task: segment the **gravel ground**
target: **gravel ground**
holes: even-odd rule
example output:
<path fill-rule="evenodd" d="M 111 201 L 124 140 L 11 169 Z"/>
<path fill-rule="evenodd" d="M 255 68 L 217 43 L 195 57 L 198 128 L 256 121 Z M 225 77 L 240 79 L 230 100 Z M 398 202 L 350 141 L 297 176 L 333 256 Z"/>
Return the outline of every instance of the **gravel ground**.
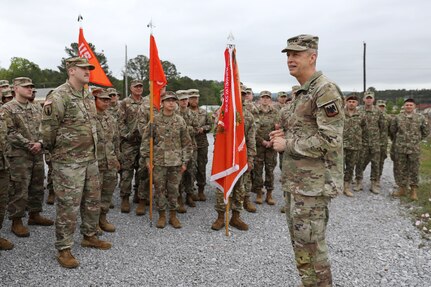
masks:
<path fill-rule="evenodd" d="M 82 264 L 76 269 L 69 270 L 61 268 L 55 259 L 54 238 L 54 227 L 40 227 L 30 226 L 31 236 L 27 238 L 17 238 L 10 231 L 10 220 L 5 220 L 1 235 L 15 242 L 15 250 L 0 252 L 0 286 L 298 286 L 299 278 L 294 264 L 285 215 L 279 212 L 282 201 L 279 179 L 280 173 L 277 167 L 276 176 L 276 206 L 261 205 L 255 214 L 244 212 L 242 217 L 250 226 L 248 233 L 232 229 L 230 237 L 226 237 L 223 230 L 217 232 L 209 229 L 216 216 L 213 206 L 215 201 L 213 186 L 207 186 L 206 193 L 208 199 L 179 217 L 183 225 L 183 229 L 175 230 L 169 224 L 163 231 L 154 227 L 158 214 L 154 212 L 154 226 L 150 227 L 148 213 L 142 217 L 120 213 L 118 191 L 115 195 L 115 207 L 107 217 L 117 226 L 117 232 L 102 236 L 113 243 L 113 249 L 106 251 L 95 250 L 81 247 L 79 230 L 76 231 L 73 252 Z M 382 182 L 382 194 L 374 195 L 367 191 L 356 193 L 354 199 L 341 195 L 332 201 L 330 209 L 330 219 L 327 236 L 335 286 L 431 286 L 431 250 L 417 247 L 422 243 L 420 233 L 406 216 L 406 209 L 390 196 L 393 184 L 391 172 L 392 164 L 387 159 Z M 52 206 L 45 206 L 45 215 L 54 218 L 56 209 Z M 365 189 L 369 188 L 369 182 L 365 180 Z M 209 162 L 208 174 L 211 166 Z"/>

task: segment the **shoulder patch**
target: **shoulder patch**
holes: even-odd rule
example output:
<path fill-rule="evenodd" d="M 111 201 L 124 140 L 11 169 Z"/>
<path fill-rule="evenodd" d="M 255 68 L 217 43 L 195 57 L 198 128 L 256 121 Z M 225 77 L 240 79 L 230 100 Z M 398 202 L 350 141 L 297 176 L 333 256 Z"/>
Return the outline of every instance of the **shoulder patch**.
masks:
<path fill-rule="evenodd" d="M 45 115 L 50 116 L 51 116 L 52 112 L 52 101 L 50 100 L 46 100 L 44 103 L 43 110 Z"/>
<path fill-rule="evenodd" d="M 327 116 L 329 117 L 333 117 L 339 114 L 339 111 L 337 106 L 335 102 L 331 102 L 323 106 L 324 109 Z"/>

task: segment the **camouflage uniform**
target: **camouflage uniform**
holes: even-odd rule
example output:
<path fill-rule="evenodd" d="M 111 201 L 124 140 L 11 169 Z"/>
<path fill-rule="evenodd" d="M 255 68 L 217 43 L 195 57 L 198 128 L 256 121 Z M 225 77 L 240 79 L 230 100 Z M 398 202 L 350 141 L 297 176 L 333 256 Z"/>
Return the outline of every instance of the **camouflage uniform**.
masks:
<path fill-rule="evenodd" d="M 97 139 L 96 120 L 96 110 L 93 96 L 85 89 L 77 92 L 68 81 L 66 83 L 56 88 L 45 102 L 41 128 L 44 145 L 50 151 L 53 168 L 53 182 L 56 199 L 56 241 L 55 245 L 58 250 L 70 249 L 73 244 L 73 236 L 76 225 L 78 212 L 80 211 L 82 220 L 81 227 L 81 233 L 86 236 L 94 236 L 99 221 L 100 205 L 100 185 L 96 154 Z"/>
<path fill-rule="evenodd" d="M 192 155 L 192 142 L 187 129 L 187 125 L 182 117 L 176 114 L 169 116 L 164 115 L 162 112 L 154 116 L 154 168 L 153 173 L 155 192 L 156 206 L 159 211 L 163 211 L 167 209 L 172 211 L 177 209 L 178 192 L 180 181 L 182 176 L 181 171 L 181 165 L 187 165 Z M 141 155 L 147 165 L 150 164 L 149 153 L 150 130 L 149 125 L 144 129 L 140 151 Z"/>
<path fill-rule="evenodd" d="M 391 122 L 390 129 L 391 137 L 395 139 L 394 143 L 394 150 L 398 159 L 399 169 L 399 178 L 398 180 L 400 187 L 406 188 L 409 182 L 411 187 L 417 187 L 419 183 L 419 167 L 420 145 L 420 141 L 426 138 L 430 133 L 430 128 L 428 120 L 422 115 L 414 112 L 410 114 L 404 112 L 396 116 Z"/>
<path fill-rule="evenodd" d="M 2 225 L 6 211 L 8 200 L 9 176 L 10 176 L 9 171 L 9 164 L 5 155 L 7 142 L 6 139 L 7 131 L 7 127 L 6 123 L 4 119 L 4 111 L 0 108 L 0 230 L 2 227 Z"/>
<path fill-rule="evenodd" d="M 42 144 L 42 139 L 39 131 L 39 127 L 41 120 L 41 114 L 40 109 L 31 103 L 23 104 L 14 99 L 5 104 L 2 108 L 8 129 L 7 142 L 8 140 L 8 148 L 6 153 L 10 165 L 11 185 L 10 183 L 8 214 L 11 219 L 24 217 L 26 208 L 31 212 L 41 212 L 44 193 L 44 171 L 43 152 L 41 151 L 37 154 L 30 153 L 30 143 L 38 142 Z"/>
<path fill-rule="evenodd" d="M 279 116 L 279 124 L 281 129 L 286 132 L 287 130 L 287 121 L 289 116 L 292 111 L 292 107 L 291 102 L 288 102 L 284 107 L 280 109 Z M 279 162 L 280 170 L 282 170 L 284 154 L 284 152 L 280 152 L 279 155 Z"/>
<path fill-rule="evenodd" d="M 283 175 L 286 179 L 282 187 L 286 192 L 286 215 L 295 255 L 296 264 L 304 286 L 331 286 L 332 278 L 325 236 L 329 213 L 328 207 L 331 198 L 335 197 L 341 191 L 343 184 L 343 132 L 344 118 L 343 103 L 341 92 L 337 86 L 331 82 L 320 72 L 315 72 L 307 82 L 299 89 L 292 104 L 292 112 L 287 122 L 286 145 L 284 156 Z"/>
<path fill-rule="evenodd" d="M 366 124 L 364 119 L 361 115 L 357 110 L 350 114 L 346 107 L 344 114 L 345 114 L 344 129 L 343 135 L 344 155 L 344 182 L 349 183 L 353 180 L 353 172 L 356 171 L 356 175 L 361 167 L 359 164 L 360 162 L 360 154 L 362 146 L 362 132 Z"/>
<path fill-rule="evenodd" d="M 206 167 L 208 160 L 208 148 L 209 144 L 206 134 L 211 131 L 212 125 L 212 121 L 210 115 L 202 108 L 200 108 L 196 111 L 191 111 L 196 113 L 198 118 L 198 128 L 203 128 L 203 133 L 197 133 L 195 136 L 197 147 L 197 155 L 196 174 L 197 186 L 203 190 L 206 184 Z"/>
<path fill-rule="evenodd" d="M 391 120 L 390 115 L 386 114 L 388 113 L 383 112 L 383 126 L 381 131 L 380 144 L 380 153 L 379 168 L 378 181 L 380 181 L 384 165 L 384 162 L 387 157 L 387 153 L 389 136 L 389 127 Z"/>

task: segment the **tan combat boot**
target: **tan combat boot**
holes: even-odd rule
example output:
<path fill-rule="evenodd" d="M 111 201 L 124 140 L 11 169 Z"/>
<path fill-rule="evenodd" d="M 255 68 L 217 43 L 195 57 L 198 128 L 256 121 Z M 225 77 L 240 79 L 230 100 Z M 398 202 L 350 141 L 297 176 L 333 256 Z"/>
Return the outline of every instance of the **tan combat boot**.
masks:
<path fill-rule="evenodd" d="M 146 204 L 144 199 L 139 199 L 139 202 L 135 212 L 137 216 L 140 216 L 145 215 L 146 211 Z"/>
<path fill-rule="evenodd" d="M 196 207 L 196 204 L 193 199 L 191 195 L 187 194 L 186 197 L 186 204 L 190 207 Z"/>
<path fill-rule="evenodd" d="M 416 201 L 418 200 L 417 193 L 417 188 L 419 187 L 415 186 L 411 186 L 411 188 L 410 199 Z"/>
<path fill-rule="evenodd" d="M 344 181 L 344 188 L 343 192 L 346 196 L 351 197 L 353 197 L 353 194 L 350 189 L 350 182 L 346 181 L 345 183 Z"/>
<path fill-rule="evenodd" d="M 49 192 L 46 202 L 49 205 L 53 205 L 55 201 L 55 193 L 53 191 L 49 191 Z"/>
<path fill-rule="evenodd" d="M 257 193 L 255 203 L 260 204 L 264 203 L 263 202 L 262 194 L 262 190 L 261 189 L 257 191 Z"/>
<path fill-rule="evenodd" d="M 399 186 L 398 191 L 392 193 L 393 198 L 394 197 L 398 197 L 405 196 L 406 194 L 406 190 L 405 190 L 406 188 L 402 186 Z"/>
<path fill-rule="evenodd" d="M 160 211 L 159 212 L 159 218 L 156 225 L 157 228 L 164 228 L 166 225 L 166 211 L 162 210 Z"/>
<path fill-rule="evenodd" d="M 39 212 L 30 212 L 29 214 L 28 225 L 33 225 L 46 226 L 50 226 L 54 224 L 54 221 L 51 220 L 42 216 L 41 216 Z"/>
<path fill-rule="evenodd" d="M 219 230 L 225 226 L 225 217 L 224 215 L 225 213 L 221 211 L 217 211 L 218 215 L 218 217 L 214 223 L 212 224 L 211 229 L 215 230 Z"/>
<path fill-rule="evenodd" d="M 244 222 L 242 220 L 240 217 L 240 212 L 238 211 L 232 211 L 232 216 L 230 221 L 230 225 L 238 229 L 243 231 L 247 231 L 249 229 L 248 225 Z"/>
<path fill-rule="evenodd" d="M 199 199 L 197 193 L 193 192 L 191 195 L 193 200 L 195 201 L 199 201 Z"/>
<path fill-rule="evenodd" d="M 26 237 L 30 236 L 30 234 L 28 228 L 23 225 L 22 220 L 21 218 L 13 218 L 12 221 L 11 231 L 17 236 L 20 237 Z"/>
<path fill-rule="evenodd" d="M 0 250 L 10 250 L 14 248 L 14 244 L 8 240 L 0 237 Z"/>
<path fill-rule="evenodd" d="M 374 180 L 371 183 L 370 191 L 375 194 L 379 194 L 380 193 L 380 189 L 378 185 L 378 182 Z"/>
<path fill-rule="evenodd" d="M 111 200 L 109 208 L 111 209 L 115 209 L 113 208 L 115 207 L 113 201 Z"/>
<path fill-rule="evenodd" d="M 129 213 L 130 211 L 130 207 L 129 196 L 124 196 L 123 198 L 122 196 L 121 209 L 121 213 Z"/>
<path fill-rule="evenodd" d="M 183 198 L 180 194 L 177 201 L 179 206 L 178 207 L 177 212 L 182 214 L 187 212 L 187 210 L 184 204 Z"/>
<path fill-rule="evenodd" d="M 182 227 L 180 222 L 176 216 L 176 211 L 174 210 L 170 210 L 170 214 L 169 223 L 170 224 L 175 228 L 177 229 Z"/>
<path fill-rule="evenodd" d="M 95 249 L 107 250 L 111 248 L 112 246 L 112 244 L 110 242 L 98 239 L 97 235 L 89 236 L 84 235 L 84 237 L 82 241 L 81 242 L 81 246 L 84 247 L 97 248 Z"/>
<path fill-rule="evenodd" d="M 62 267 L 67 268 L 75 268 L 79 266 L 79 261 L 75 259 L 75 258 L 72 254 L 70 249 L 68 248 L 69 249 L 59 250 L 58 253 L 57 260 Z"/>
<path fill-rule="evenodd" d="M 206 197 L 204 193 L 204 187 L 199 187 L 198 192 L 198 201 L 206 201 Z"/>
<path fill-rule="evenodd" d="M 107 215 L 101 212 L 99 220 L 99 225 L 102 230 L 106 232 L 115 232 L 116 229 L 114 225 L 108 222 L 106 217 Z"/>
<path fill-rule="evenodd" d="M 272 197 L 272 190 L 267 190 L 267 192 L 265 202 L 269 205 L 275 205 L 275 202 Z"/>
<path fill-rule="evenodd" d="M 359 191 L 363 190 L 363 185 L 362 180 L 358 180 L 360 179 L 356 180 L 355 185 L 353 189 L 355 192 L 359 192 Z"/>
<path fill-rule="evenodd" d="M 256 210 L 256 206 L 250 201 L 250 196 L 245 196 L 243 204 L 244 209 L 251 213 L 255 213 L 257 209 Z"/>

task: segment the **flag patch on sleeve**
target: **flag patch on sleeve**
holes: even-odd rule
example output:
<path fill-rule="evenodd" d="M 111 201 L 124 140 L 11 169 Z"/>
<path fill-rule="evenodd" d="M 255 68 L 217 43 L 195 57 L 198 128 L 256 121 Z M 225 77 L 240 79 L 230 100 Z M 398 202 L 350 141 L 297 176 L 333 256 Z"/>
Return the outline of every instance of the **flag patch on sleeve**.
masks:
<path fill-rule="evenodd" d="M 327 116 L 328 117 L 333 117 L 339 114 L 339 110 L 335 102 L 331 102 L 323 106 L 324 109 Z"/>

